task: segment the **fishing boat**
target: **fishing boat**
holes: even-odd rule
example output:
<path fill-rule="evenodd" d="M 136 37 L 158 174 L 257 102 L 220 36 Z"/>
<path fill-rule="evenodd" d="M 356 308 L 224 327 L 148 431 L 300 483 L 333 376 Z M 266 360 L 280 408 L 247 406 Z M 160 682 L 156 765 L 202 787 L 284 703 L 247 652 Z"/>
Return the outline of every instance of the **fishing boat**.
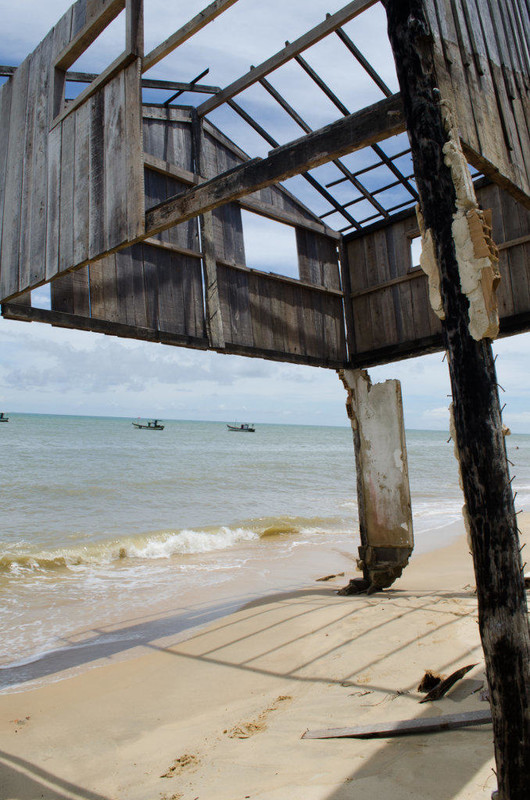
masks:
<path fill-rule="evenodd" d="M 234 423 L 234 425 L 227 424 L 228 431 L 247 432 L 255 432 L 255 428 L 253 423 L 244 423 L 240 424 Z"/>
<path fill-rule="evenodd" d="M 4 412 L 0 412 L 0 422 L 7 422 L 9 421 L 9 417 L 5 416 Z"/>
<path fill-rule="evenodd" d="M 155 419 L 153 420 L 148 420 L 147 424 L 139 422 L 132 422 L 133 426 L 138 429 L 159 430 L 163 430 L 165 425 L 160 424 L 160 420 Z"/>

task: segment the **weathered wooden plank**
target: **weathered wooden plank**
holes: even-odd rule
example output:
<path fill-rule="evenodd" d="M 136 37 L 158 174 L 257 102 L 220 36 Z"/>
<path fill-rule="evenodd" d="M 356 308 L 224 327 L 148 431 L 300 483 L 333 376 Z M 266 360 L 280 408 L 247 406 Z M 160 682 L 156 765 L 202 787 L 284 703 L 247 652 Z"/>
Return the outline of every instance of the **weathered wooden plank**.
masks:
<path fill-rule="evenodd" d="M 297 227 L 296 234 L 300 279 L 310 283 L 320 284 L 327 288 L 340 289 L 340 279 L 336 241 L 320 234 L 311 232 Z"/>
<path fill-rule="evenodd" d="M 1 277 L 3 271 L 9 272 L 9 262 L 2 264 L 1 258 L 3 235 L 3 217 L 5 196 L 7 165 L 9 135 L 10 117 L 12 89 L 12 81 L 8 81 L 0 88 L 0 298 L 4 296 L 4 286 L 8 286 Z"/>
<path fill-rule="evenodd" d="M 21 289 L 19 281 L 19 269 L 21 222 L 21 209 L 24 166 L 24 156 L 26 137 L 26 122 L 28 86 L 32 57 L 29 55 L 10 80 L 12 96 L 7 157 L 6 165 L 2 243 L 1 257 L 2 271 L 0 278 L 0 295 L 3 299 L 15 294 Z"/>
<path fill-rule="evenodd" d="M 18 253 L 19 265 L 19 289 L 30 287 L 30 274 L 31 254 L 30 250 L 31 238 L 31 223 L 29 211 L 34 185 L 39 183 L 42 176 L 34 174 L 33 152 L 36 144 L 35 137 L 35 119 L 42 65 L 38 48 L 32 55 L 30 63 L 26 101 L 26 112 L 23 126 L 19 129 L 18 134 L 24 141 L 23 164 L 22 179 L 20 189 L 20 236 Z"/>
<path fill-rule="evenodd" d="M 309 47 L 320 41 L 329 34 L 375 4 L 376 0 L 355 0 L 333 15 L 328 16 L 326 20 L 290 44 L 276 54 L 235 81 L 216 95 L 196 108 L 199 116 L 204 116 L 234 96 L 255 83 Z"/>
<path fill-rule="evenodd" d="M 73 113 L 90 98 L 104 89 L 108 83 L 113 81 L 125 68 L 136 61 L 136 57 L 128 52 L 124 51 L 85 89 L 59 111 L 55 115 L 53 121 L 53 126 L 59 125 L 68 116 Z"/>
<path fill-rule="evenodd" d="M 275 149 L 265 160 L 254 159 L 234 169 L 227 175 L 221 175 L 146 213 L 146 230 L 150 236 L 172 226 L 176 222 L 185 220 L 264 187 L 358 149 L 403 131 L 402 109 L 399 96 L 393 96 L 336 122 L 285 146 Z"/>
<path fill-rule="evenodd" d="M 143 72 L 147 71 L 157 64 L 157 63 L 213 20 L 235 3 L 238 0 L 215 0 L 187 23 L 163 42 L 146 55 L 144 59 Z"/>
<path fill-rule="evenodd" d="M 73 7 L 75 24 L 75 31 L 73 37 L 64 48 L 55 56 L 55 66 L 60 69 L 68 69 L 109 24 L 125 7 L 125 0 L 100 0 L 96 3 L 91 2 L 87 5 L 86 0 L 79 0 Z M 79 29 L 79 24 L 84 17 L 85 22 Z"/>
<path fill-rule="evenodd" d="M 146 310 L 146 327 L 151 328 L 155 330 L 159 330 L 158 293 L 158 282 L 157 253 L 154 247 L 143 243 L 138 246 L 141 250 L 143 265 L 143 272 Z"/>
<path fill-rule="evenodd" d="M 60 216 L 59 271 L 63 271 L 73 266 L 74 238 L 74 194 L 76 122 L 74 115 L 66 119 L 62 126 L 62 140 L 60 169 L 61 173 L 60 202 Z"/>
<path fill-rule="evenodd" d="M 89 258 L 93 259 L 105 250 L 105 222 L 106 218 L 105 207 L 106 194 L 105 187 L 106 176 L 105 171 L 105 93 L 101 91 L 90 97 L 90 192 Z"/>
<path fill-rule="evenodd" d="M 72 280 L 73 278 L 73 273 L 68 273 L 57 278 L 50 283 L 51 311 L 55 311 L 72 314 L 74 313 L 74 300 Z"/>
<path fill-rule="evenodd" d="M 126 50 L 138 57 L 144 57 L 144 5 L 143 0 L 127 0 L 126 9 Z"/>
<path fill-rule="evenodd" d="M 104 138 L 104 162 L 105 182 L 104 249 L 109 250 L 127 240 L 127 210 L 126 206 L 127 190 L 127 147 L 125 121 L 125 88 L 124 75 L 121 71 L 103 90 L 105 99 Z"/>
<path fill-rule="evenodd" d="M 61 155 L 62 129 L 59 125 L 48 135 L 48 179 L 47 204 L 46 251 L 46 279 L 51 279 L 59 270 L 60 210 L 61 170 Z"/>
<path fill-rule="evenodd" d="M 27 215 L 30 232 L 29 243 L 29 280 L 28 285 L 35 286 L 46 278 L 46 240 L 47 218 L 48 176 L 48 132 L 52 86 L 50 64 L 53 45 L 53 35 L 49 34 L 40 45 L 38 49 L 40 64 L 40 85 L 35 100 L 35 107 L 33 137 L 32 170 L 34 178 Z"/>
<path fill-rule="evenodd" d="M 126 223 L 125 234 L 126 240 L 133 241 L 145 232 L 145 198 L 144 189 L 143 138 L 140 83 L 141 75 L 141 59 L 137 58 L 134 62 L 125 69 L 123 75 L 125 92 L 124 123 L 126 145 L 124 153 L 124 170 L 126 174 L 126 195 L 121 201 L 126 207 Z"/>
<path fill-rule="evenodd" d="M 47 323 L 57 327 L 90 331 L 103 334 L 155 342 L 198 349 L 207 349 L 207 340 L 169 332 L 159 331 L 152 328 L 143 328 L 125 325 L 120 323 L 99 319 L 36 308 L 28 308 L 12 302 L 2 305 L 2 315 L 6 318 L 30 322 L 35 321 Z"/>

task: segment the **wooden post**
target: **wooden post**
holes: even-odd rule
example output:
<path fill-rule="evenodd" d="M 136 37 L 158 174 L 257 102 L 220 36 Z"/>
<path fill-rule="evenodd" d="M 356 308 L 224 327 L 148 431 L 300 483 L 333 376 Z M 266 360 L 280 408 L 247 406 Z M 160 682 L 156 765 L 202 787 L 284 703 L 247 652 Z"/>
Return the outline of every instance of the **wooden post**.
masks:
<path fill-rule="evenodd" d="M 530 633 L 516 519 L 507 463 L 495 370 L 490 341 L 486 339 L 474 340 L 469 331 L 468 300 L 462 292 L 452 227 L 456 206 L 456 193 L 450 169 L 444 162 L 443 148 L 448 139 L 441 108 L 432 50 L 432 41 L 425 13 L 424 0 L 383 0 L 387 12 L 389 37 L 393 49 L 405 112 L 425 227 L 431 230 L 441 281 L 441 294 L 445 316 L 443 327 L 453 395 L 454 421 L 476 578 L 480 630 L 491 699 L 499 800 L 527 800 L 530 795 Z"/>
<path fill-rule="evenodd" d="M 205 297 L 206 323 L 209 343 L 212 348 L 221 349 L 225 348 L 225 342 L 217 276 L 217 266 L 214 239 L 214 230 L 213 215 L 211 211 L 205 211 L 199 218 L 201 237 L 201 248 L 203 256 L 203 266 Z M 194 168 L 194 172 L 203 177 L 208 174 L 203 145 L 204 132 L 202 120 L 200 120 L 195 110 L 192 111 L 192 141 Z"/>
<path fill-rule="evenodd" d="M 367 592 L 372 593 L 388 587 L 399 577 L 407 564 L 414 545 L 409 481 L 401 389 L 400 381 L 390 380 L 373 385 L 367 372 L 363 370 L 340 370 L 339 375 L 348 393 L 347 410 L 353 432 L 356 466 L 360 541 L 358 566 L 363 570 L 363 580 L 354 579 L 338 593 L 345 595 Z"/>

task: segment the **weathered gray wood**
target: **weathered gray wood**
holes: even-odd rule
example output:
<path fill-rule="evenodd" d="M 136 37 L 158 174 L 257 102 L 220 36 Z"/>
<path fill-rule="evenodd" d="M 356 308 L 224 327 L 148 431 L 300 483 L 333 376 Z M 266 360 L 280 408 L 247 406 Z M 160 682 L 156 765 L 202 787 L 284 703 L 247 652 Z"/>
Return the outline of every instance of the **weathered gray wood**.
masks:
<path fill-rule="evenodd" d="M 471 726 L 489 724 L 492 718 L 489 710 L 481 711 L 467 712 L 459 714 L 448 714 L 441 716 L 404 720 L 388 723 L 376 723 L 369 725 L 329 729 L 309 730 L 304 733 L 301 738 L 310 739 L 341 738 L 386 738 L 405 735 L 431 733 Z"/>
<path fill-rule="evenodd" d="M 60 230 L 59 253 L 59 271 L 67 270 L 73 265 L 74 241 L 74 200 L 75 192 L 74 187 L 75 167 L 76 123 L 75 116 L 70 116 L 65 121 L 62 127 L 62 141 L 60 173 L 61 177 L 60 190 Z"/>
<path fill-rule="evenodd" d="M 120 72 L 113 81 L 107 84 L 103 90 L 104 94 L 105 115 L 104 122 L 104 146 L 105 150 L 104 163 L 105 182 L 104 191 L 104 229 L 105 233 L 104 244 L 104 250 L 111 250 L 127 239 L 127 211 L 126 206 L 123 202 L 127 192 L 127 171 L 124 167 L 127 161 L 127 146 L 124 112 L 126 99 L 125 94 L 124 73 Z"/>
<path fill-rule="evenodd" d="M 197 107 L 198 116 L 203 116 L 216 108 L 226 101 L 258 81 L 302 51 L 315 44 L 332 32 L 375 4 L 376 0 L 355 0 L 335 14 L 330 16 L 324 21 L 260 65 L 256 67 L 221 91 L 214 97 Z"/>
<path fill-rule="evenodd" d="M 238 0 L 215 0 L 191 20 L 145 56 L 143 66 L 143 72 L 147 71 L 157 64 L 157 63 L 200 30 L 231 6 Z"/>
<path fill-rule="evenodd" d="M 297 228 L 296 237 L 299 262 L 299 275 L 301 280 L 311 283 L 320 284 L 327 288 L 340 289 L 340 282 L 337 245 L 336 241 L 320 234 Z"/>
<path fill-rule="evenodd" d="M 144 57 L 144 5 L 143 0 L 127 0 L 126 9 L 126 50 L 138 57 Z"/>
<path fill-rule="evenodd" d="M 12 83 L 8 80 L 0 89 L 0 256 L 2 251 L 3 227 L 3 218 L 6 182 L 10 119 L 12 88 Z M 7 272 L 10 268 L 9 261 L 2 265 L 1 258 L 0 259 L 0 297 L 4 295 L 4 285 L 7 285 L 1 275 L 2 270 Z"/>
<path fill-rule="evenodd" d="M 171 226 L 176 222 L 185 220 L 263 187 L 267 186 L 372 143 L 403 131 L 403 124 L 400 96 L 393 96 L 291 143 L 272 151 L 266 159 L 254 159 L 233 170 L 227 175 L 222 175 L 187 192 L 184 196 L 173 199 L 146 213 L 146 230 L 150 236 Z"/>

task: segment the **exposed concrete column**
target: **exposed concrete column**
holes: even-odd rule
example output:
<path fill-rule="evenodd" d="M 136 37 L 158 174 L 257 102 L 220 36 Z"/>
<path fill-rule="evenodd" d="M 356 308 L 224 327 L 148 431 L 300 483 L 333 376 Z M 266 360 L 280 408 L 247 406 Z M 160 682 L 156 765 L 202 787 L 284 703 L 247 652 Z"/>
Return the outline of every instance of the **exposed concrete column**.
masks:
<path fill-rule="evenodd" d="M 363 572 L 364 581 L 354 580 L 340 593 L 347 594 L 367 590 L 371 592 L 390 586 L 401 574 L 408 561 L 414 545 L 408 469 L 400 382 L 395 379 L 372 385 L 368 372 L 361 370 L 340 370 L 339 375 L 348 393 L 347 408 L 352 427 L 357 471 L 357 487 L 361 543 L 358 563 Z"/>

